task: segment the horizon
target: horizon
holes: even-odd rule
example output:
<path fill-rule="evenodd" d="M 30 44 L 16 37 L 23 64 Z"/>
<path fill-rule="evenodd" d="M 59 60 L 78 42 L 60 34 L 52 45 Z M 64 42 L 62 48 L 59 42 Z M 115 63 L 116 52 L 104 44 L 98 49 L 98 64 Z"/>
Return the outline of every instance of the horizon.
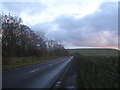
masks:
<path fill-rule="evenodd" d="M 120 50 L 119 48 L 111 47 L 71 47 L 69 48 L 64 48 L 67 49 L 113 49 Z"/>

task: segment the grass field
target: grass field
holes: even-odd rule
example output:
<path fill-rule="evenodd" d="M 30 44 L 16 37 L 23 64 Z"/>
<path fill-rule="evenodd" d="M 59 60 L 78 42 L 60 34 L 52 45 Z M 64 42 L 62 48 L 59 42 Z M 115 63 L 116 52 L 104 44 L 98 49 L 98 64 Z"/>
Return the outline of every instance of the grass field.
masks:
<path fill-rule="evenodd" d="M 81 74 L 84 81 L 83 81 L 85 85 L 85 88 L 118 88 L 119 86 L 119 81 L 120 77 L 118 72 L 120 69 L 120 67 L 118 65 L 119 61 L 118 60 L 119 54 L 118 56 L 119 51 L 114 49 L 73 49 L 71 50 L 70 48 L 69 52 L 74 55 L 77 62 L 78 70 Z M 79 81 L 78 84 L 79 86 Z"/>
<path fill-rule="evenodd" d="M 106 49 L 102 48 L 104 49 L 98 49 L 100 48 L 95 49 L 89 48 L 91 49 L 68 49 L 68 50 L 71 54 L 76 53 L 78 53 L 82 55 L 89 56 L 106 56 L 110 55 L 108 56 L 112 55 L 113 57 L 113 55 L 117 56 L 118 54 L 118 50 L 114 49 Z"/>
<path fill-rule="evenodd" d="M 7 58 L 3 58 L 2 63 L 2 70 L 8 70 L 20 67 L 25 66 L 36 64 L 38 64 L 52 60 L 58 59 L 59 58 L 63 58 L 61 57 L 56 56 L 52 57 L 17 57 Z"/>

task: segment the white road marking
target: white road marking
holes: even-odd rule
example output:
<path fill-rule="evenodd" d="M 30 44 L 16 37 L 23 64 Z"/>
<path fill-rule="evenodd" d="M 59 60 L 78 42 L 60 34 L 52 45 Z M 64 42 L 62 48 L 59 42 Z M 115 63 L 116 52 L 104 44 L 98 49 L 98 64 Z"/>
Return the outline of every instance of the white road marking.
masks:
<path fill-rule="evenodd" d="M 52 64 L 49 64 L 50 67 Z"/>
<path fill-rule="evenodd" d="M 61 84 L 62 82 L 61 81 L 57 81 L 57 84 Z"/>
<path fill-rule="evenodd" d="M 74 88 L 76 87 L 70 86 L 66 86 L 66 88 Z"/>
<path fill-rule="evenodd" d="M 16 68 L 16 70 L 19 70 L 21 68 Z"/>
<path fill-rule="evenodd" d="M 59 85 L 63 82 L 60 81 L 57 81 L 55 86 L 61 86 Z"/>
<path fill-rule="evenodd" d="M 32 73 L 39 70 L 40 69 L 36 69 L 31 71 L 29 72 Z"/>

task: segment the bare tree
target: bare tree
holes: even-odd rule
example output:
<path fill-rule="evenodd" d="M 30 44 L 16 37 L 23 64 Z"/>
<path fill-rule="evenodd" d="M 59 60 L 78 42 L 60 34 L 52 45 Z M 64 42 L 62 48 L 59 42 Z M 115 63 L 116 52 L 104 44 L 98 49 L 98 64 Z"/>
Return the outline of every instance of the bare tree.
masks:
<path fill-rule="evenodd" d="M 22 24 L 22 19 L 18 17 L 14 16 L 11 16 L 10 14 L 8 15 L 4 15 L 2 19 L 2 30 L 3 28 L 2 35 L 2 47 L 3 51 L 2 53 L 4 57 L 22 56 L 62 56 L 67 55 L 67 51 L 66 51 L 61 43 L 57 41 L 53 40 L 47 40 L 44 34 L 41 34 L 43 33 L 37 32 L 37 33 L 27 26 Z"/>

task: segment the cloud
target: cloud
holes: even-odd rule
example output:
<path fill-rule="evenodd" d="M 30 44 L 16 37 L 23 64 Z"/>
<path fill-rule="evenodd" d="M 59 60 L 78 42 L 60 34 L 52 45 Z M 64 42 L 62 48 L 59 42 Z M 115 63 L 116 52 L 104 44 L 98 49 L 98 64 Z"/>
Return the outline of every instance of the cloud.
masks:
<path fill-rule="evenodd" d="M 98 47 L 117 46 L 118 42 L 118 35 L 117 37 L 118 29 L 118 19 L 117 14 L 118 16 L 117 7 L 117 3 L 107 3 L 109 2 L 101 4 L 101 6 L 93 13 L 88 15 L 83 18 L 77 19 L 75 17 L 71 16 L 67 16 L 63 15 L 57 18 L 53 22 L 52 21 L 53 25 L 57 25 L 58 27 L 56 31 L 48 33 L 47 34 L 50 38 L 54 38 L 60 40 L 62 40 L 65 46 L 67 47 L 68 45 L 73 46 L 83 46 L 94 47 Z"/>
<path fill-rule="evenodd" d="M 44 15 L 41 14 L 46 10 L 46 6 L 43 5 L 39 2 L 40 3 L 36 2 L 3 2 L 2 4 L 2 8 L 3 14 L 6 14 L 11 13 L 12 15 L 19 16 L 23 19 L 24 23 L 25 24 L 30 25 L 28 26 L 36 24 L 43 20 L 42 18 L 44 18 Z"/>
<path fill-rule="evenodd" d="M 80 0 L 74 0 L 56 1 L 54 0 L 50 1 L 46 0 L 42 0 L 39 2 L 24 2 L 18 3 L 20 2 L 14 3 L 16 2 L 8 3 L 9 2 L 3 3 L 3 8 L 4 12 L 10 12 L 16 15 L 17 13 L 23 20 L 24 24 L 26 24 L 30 26 L 33 30 L 36 30 L 44 32 L 46 36 L 50 39 L 55 39 L 61 41 L 65 46 L 66 47 L 86 47 L 84 46 L 93 47 L 98 47 L 117 46 L 117 42 L 118 36 L 117 38 L 118 28 L 118 12 L 117 7 L 118 9 L 117 2 L 102 2 L 105 0 L 93 0 L 90 2 L 88 3 L 87 1 L 89 0 L 83 0 L 81 3 Z"/>
<path fill-rule="evenodd" d="M 57 17 L 61 16 L 62 15 L 66 15 L 66 16 L 68 15 L 73 16 L 77 18 L 81 18 L 88 14 L 92 13 L 98 8 L 100 4 L 103 0 L 98 0 L 97 2 L 94 0 L 90 1 L 92 2 L 86 3 L 88 0 L 83 1 L 79 0 L 41 0 L 37 2 L 4 2 L 2 3 L 3 9 L 3 10 L 6 14 L 7 11 L 9 13 L 10 12 L 15 15 L 20 15 L 20 16 L 24 21 L 24 23 L 31 26 L 39 23 L 51 22 L 52 21 Z M 32 20 L 32 24 L 31 22 Z"/>

